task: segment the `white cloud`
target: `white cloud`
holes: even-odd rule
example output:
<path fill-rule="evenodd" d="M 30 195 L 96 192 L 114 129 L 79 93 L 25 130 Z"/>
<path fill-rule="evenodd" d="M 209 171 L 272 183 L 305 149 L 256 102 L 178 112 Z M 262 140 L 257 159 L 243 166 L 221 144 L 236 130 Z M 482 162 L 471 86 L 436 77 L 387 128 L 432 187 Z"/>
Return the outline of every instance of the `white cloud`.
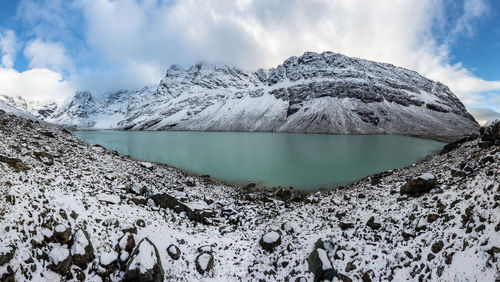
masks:
<path fill-rule="evenodd" d="M 469 111 L 476 119 L 481 125 L 485 124 L 487 121 L 496 119 L 500 119 L 500 112 L 498 112 L 488 108 L 471 108 L 473 109 L 469 109 Z"/>
<path fill-rule="evenodd" d="M 265 0 L 243 1 L 222 0 L 218 1 L 191 0 L 179 1 L 138 1 L 80 0 L 79 4 L 84 15 L 87 44 L 111 64 L 122 64 L 127 67 L 149 65 L 151 69 L 166 69 L 172 62 L 188 65 L 201 60 L 228 63 L 252 69 L 263 67 L 274 67 L 290 56 L 299 55 L 306 51 L 332 51 L 363 58 L 391 63 L 418 71 L 424 75 L 447 84 L 467 104 L 478 103 L 481 91 L 500 89 L 500 81 L 487 82 L 477 77 L 460 65 L 451 65 L 449 57 L 449 40 L 439 45 L 433 33 L 435 26 L 448 21 L 444 1 L 422 0 L 417 1 L 311 0 L 293 0 L 269 1 Z M 462 15 L 450 22 L 455 26 L 448 30 L 448 37 L 457 38 L 460 34 L 471 35 L 473 23 L 487 12 L 488 8 L 483 0 L 465 0 Z M 156 72 L 151 72 L 149 82 L 157 82 L 162 77 Z M 138 68 L 137 75 L 148 76 Z"/>
<path fill-rule="evenodd" d="M 16 37 L 15 32 L 11 30 L 8 30 L 3 33 L 0 33 L 0 48 L 1 62 L 0 67 L 13 68 L 17 50 L 17 45 L 18 45 Z"/>
<path fill-rule="evenodd" d="M 66 55 L 66 51 L 63 45 L 59 43 L 47 42 L 37 39 L 28 43 L 26 47 L 23 52 L 25 57 L 29 60 L 29 66 L 32 68 L 47 68 L 55 70 L 60 72 L 64 70 L 73 71 L 73 64 L 70 58 Z"/>
<path fill-rule="evenodd" d="M 33 69 L 23 72 L 19 72 L 13 69 L 0 68 L 0 94 L 5 94 L 11 96 L 20 96 L 26 99 L 36 101 L 56 100 L 58 102 L 62 102 L 74 93 L 74 89 L 70 83 L 63 80 L 61 74 L 47 69 Z"/>

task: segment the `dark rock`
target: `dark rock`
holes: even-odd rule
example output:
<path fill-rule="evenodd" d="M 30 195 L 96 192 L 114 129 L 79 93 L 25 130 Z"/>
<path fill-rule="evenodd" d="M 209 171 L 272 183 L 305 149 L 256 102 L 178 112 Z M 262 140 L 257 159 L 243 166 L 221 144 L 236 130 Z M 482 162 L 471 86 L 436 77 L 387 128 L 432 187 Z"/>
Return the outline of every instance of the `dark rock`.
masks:
<path fill-rule="evenodd" d="M 164 279 L 164 272 L 158 250 L 154 244 L 147 238 L 143 238 L 139 243 L 131 255 L 127 263 L 124 277 L 124 281 L 153 282 L 162 282 Z M 146 266 L 153 264 L 151 266 L 146 269 L 142 269 Z"/>
<path fill-rule="evenodd" d="M 53 165 L 54 163 L 54 156 L 51 154 L 44 152 L 34 152 L 34 156 L 40 161 L 44 164 L 47 165 Z"/>
<path fill-rule="evenodd" d="M 354 265 L 354 261 L 350 261 L 352 262 L 348 262 L 345 269 L 346 272 L 349 272 L 356 269 L 356 266 Z"/>
<path fill-rule="evenodd" d="M 191 187 L 193 187 L 197 185 L 192 181 L 189 180 L 185 182 L 186 186 Z"/>
<path fill-rule="evenodd" d="M 73 263 L 78 266 L 82 269 L 86 269 L 87 265 L 94 259 L 94 250 L 92 245 L 90 241 L 89 235 L 84 229 L 78 229 L 73 236 L 71 250 L 71 254 L 73 258 Z"/>
<path fill-rule="evenodd" d="M 290 199 L 292 195 L 292 191 L 290 189 L 284 188 L 282 188 L 278 190 L 275 195 L 279 200 L 284 201 L 288 201 Z"/>
<path fill-rule="evenodd" d="M 331 261 L 325 249 L 324 250 L 324 245 L 322 241 L 318 240 L 312 253 L 307 257 L 308 265 L 308 270 L 314 274 L 314 281 L 317 282 L 325 280 L 331 280 L 337 275 L 337 271 L 333 269 Z"/>
<path fill-rule="evenodd" d="M 194 209 L 190 208 L 187 204 L 183 203 L 174 197 L 164 193 L 162 194 L 156 194 L 150 197 L 154 203 L 162 208 L 168 208 L 173 210 L 178 213 L 185 212 L 188 218 L 191 220 L 206 224 L 210 223 L 209 218 L 215 217 L 215 213 L 210 209 Z"/>
<path fill-rule="evenodd" d="M 134 248 L 136 245 L 134 237 L 131 233 L 127 232 L 119 239 L 117 246 L 117 251 L 121 252 L 123 250 L 129 253 L 131 253 Z"/>
<path fill-rule="evenodd" d="M 23 161 L 19 160 L 21 159 L 16 158 L 12 158 L 1 155 L 0 156 L 0 162 L 6 163 L 6 164 L 10 165 L 14 165 Z"/>
<path fill-rule="evenodd" d="M 172 244 L 168 246 L 167 251 L 168 255 L 174 260 L 178 260 L 180 258 L 181 254 L 181 253 L 180 249 L 176 246 Z"/>
<path fill-rule="evenodd" d="M 338 273 L 337 276 L 338 279 L 343 282 L 352 282 L 353 280 L 349 277 L 348 276 L 341 273 Z"/>
<path fill-rule="evenodd" d="M 363 282 L 370 282 L 372 281 L 371 278 L 372 273 L 373 275 L 373 270 L 370 269 L 363 273 L 362 277 L 361 278 Z"/>
<path fill-rule="evenodd" d="M 0 266 L 2 266 L 7 263 L 13 258 L 15 251 L 15 250 L 14 246 L 10 246 L 2 247 L 0 245 Z"/>
<path fill-rule="evenodd" d="M 250 183 L 248 184 L 243 188 L 247 189 L 251 189 L 256 187 L 256 184 L 254 183 Z"/>
<path fill-rule="evenodd" d="M 479 232 L 484 230 L 485 229 L 485 225 L 483 224 L 482 224 L 476 228 L 475 231 L 475 232 Z"/>
<path fill-rule="evenodd" d="M 55 242 L 62 244 L 67 244 L 69 241 L 71 234 L 71 230 L 67 227 L 61 224 L 60 224 L 55 227 L 53 237 Z"/>
<path fill-rule="evenodd" d="M 451 172 L 451 176 L 456 177 L 464 177 L 466 176 L 465 172 L 461 171 L 463 170 L 457 169 L 452 169 Z"/>
<path fill-rule="evenodd" d="M 202 275 L 203 275 L 208 272 L 213 268 L 214 264 L 214 258 L 212 254 L 208 252 L 204 252 L 199 254 L 196 258 L 195 263 L 196 270 Z"/>
<path fill-rule="evenodd" d="M 69 251 L 66 247 L 65 245 L 61 246 L 55 246 L 50 252 L 48 256 L 50 258 L 50 262 L 49 269 L 53 270 L 55 272 L 62 274 L 67 273 L 70 267 L 72 260 L 72 258 Z"/>
<path fill-rule="evenodd" d="M 427 222 L 431 223 L 435 221 L 439 218 L 439 215 L 437 214 L 431 214 L 427 215 Z"/>
<path fill-rule="evenodd" d="M 488 155 L 484 156 L 484 157 L 480 159 L 480 163 L 483 164 L 485 164 L 491 162 L 491 163 L 495 162 L 495 157 L 492 155 Z"/>
<path fill-rule="evenodd" d="M 341 230 L 345 230 L 349 229 L 354 228 L 354 224 L 353 223 L 343 222 L 339 222 L 339 228 L 340 226 Z"/>
<path fill-rule="evenodd" d="M 19 159 L 17 158 L 12 158 L 1 155 L 0 156 L 0 162 L 6 163 L 9 167 L 13 168 L 16 172 L 22 171 L 26 171 L 30 168 Z"/>
<path fill-rule="evenodd" d="M 467 142 L 472 141 L 478 138 L 480 136 L 476 134 L 472 134 L 468 136 L 455 141 L 444 146 L 442 150 L 438 153 L 441 154 L 445 154 L 454 150 L 464 143 Z"/>
<path fill-rule="evenodd" d="M 375 174 L 371 176 L 370 177 L 370 181 L 371 185 L 378 185 L 381 181 L 381 179 L 388 176 L 392 174 L 392 172 L 383 172 Z"/>
<path fill-rule="evenodd" d="M 420 196 L 428 192 L 434 188 L 436 184 L 436 180 L 435 176 L 429 173 L 425 173 L 408 181 L 405 185 L 401 187 L 400 192 L 401 195 Z"/>
<path fill-rule="evenodd" d="M 371 216 L 369 220 L 367 221 L 366 225 L 370 227 L 375 230 L 380 228 L 381 226 L 381 224 L 379 223 L 375 223 L 375 220 L 374 216 Z"/>
<path fill-rule="evenodd" d="M 279 245 L 281 244 L 281 235 L 282 237 L 281 231 L 277 230 L 275 231 L 271 231 L 263 235 L 260 240 L 259 243 L 262 247 L 264 249 L 271 252 Z"/>
<path fill-rule="evenodd" d="M 143 219 L 139 219 L 136 221 L 136 225 L 142 228 L 146 226 L 146 224 L 144 220 Z"/>
<path fill-rule="evenodd" d="M 47 137 L 51 138 L 55 138 L 55 136 L 52 132 L 46 131 L 42 131 L 40 134 Z"/>
<path fill-rule="evenodd" d="M 429 261 L 433 260 L 436 256 L 434 254 L 430 253 L 429 253 L 427 257 L 428 262 Z"/>
<path fill-rule="evenodd" d="M 443 241 L 439 241 L 435 243 L 431 246 L 431 249 L 433 253 L 437 253 L 441 251 L 443 249 L 444 245 Z"/>
<path fill-rule="evenodd" d="M 141 196 L 137 197 L 131 198 L 131 201 L 136 205 L 146 205 L 147 203 L 147 199 L 144 197 Z"/>
<path fill-rule="evenodd" d="M 447 255 L 445 259 L 445 263 L 449 265 L 452 263 L 453 257 L 455 253 L 456 252 L 451 252 L 451 253 Z"/>

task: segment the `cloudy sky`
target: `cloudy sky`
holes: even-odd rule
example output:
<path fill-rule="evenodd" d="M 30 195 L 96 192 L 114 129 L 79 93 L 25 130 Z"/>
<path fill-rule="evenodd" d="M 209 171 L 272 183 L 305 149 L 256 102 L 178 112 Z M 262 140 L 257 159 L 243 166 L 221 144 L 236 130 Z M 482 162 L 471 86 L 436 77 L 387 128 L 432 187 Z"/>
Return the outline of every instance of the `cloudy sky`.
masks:
<path fill-rule="evenodd" d="M 35 100 L 55 99 L 61 101 L 72 96 L 76 88 L 99 92 L 127 88 L 138 88 L 144 85 L 158 83 L 170 64 L 190 65 L 201 61 L 225 63 L 248 69 L 275 67 L 288 57 L 301 55 L 306 51 L 332 51 L 372 60 L 386 62 L 415 70 L 428 77 L 447 84 L 479 120 L 499 116 L 500 108 L 500 0 L 304 0 L 184 0 L 1 0 L 0 8 L 0 94 L 19 95 Z"/>

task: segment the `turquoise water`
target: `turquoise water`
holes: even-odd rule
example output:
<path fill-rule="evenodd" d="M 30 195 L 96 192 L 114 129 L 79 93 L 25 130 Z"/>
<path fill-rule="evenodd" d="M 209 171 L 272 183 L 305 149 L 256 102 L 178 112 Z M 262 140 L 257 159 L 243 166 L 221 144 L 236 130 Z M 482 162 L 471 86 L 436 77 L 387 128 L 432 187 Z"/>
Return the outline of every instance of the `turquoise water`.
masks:
<path fill-rule="evenodd" d="M 146 131 L 79 131 L 74 135 L 91 144 L 99 144 L 109 149 L 130 155 L 136 159 L 163 163 L 199 174 L 208 174 L 215 178 L 239 184 L 255 183 L 270 186 L 294 187 L 304 190 L 313 191 L 322 188 L 330 188 L 348 183 L 377 172 L 407 166 L 428 155 L 439 151 L 445 144 L 436 141 L 397 135 L 345 135 L 233 132 Z"/>

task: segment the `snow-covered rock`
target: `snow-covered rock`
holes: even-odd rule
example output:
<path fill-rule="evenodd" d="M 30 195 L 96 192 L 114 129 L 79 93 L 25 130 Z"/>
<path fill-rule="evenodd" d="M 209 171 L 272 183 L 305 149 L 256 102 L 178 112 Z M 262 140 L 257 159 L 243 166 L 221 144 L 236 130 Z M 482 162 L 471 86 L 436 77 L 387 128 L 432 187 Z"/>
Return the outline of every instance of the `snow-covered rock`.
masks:
<path fill-rule="evenodd" d="M 400 192 L 401 195 L 419 196 L 429 192 L 435 187 L 436 183 L 436 178 L 433 174 L 429 173 L 425 173 L 418 176 L 408 181 L 406 184 L 401 187 Z"/>
<path fill-rule="evenodd" d="M 214 266 L 214 258 L 212 254 L 213 253 L 205 252 L 201 252 L 196 258 L 195 262 L 196 270 L 202 275 L 203 275 L 211 270 Z"/>
<path fill-rule="evenodd" d="M 313 252 L 309 255 L 307 260 L 308 264 L 308 270 L 314 274 L 314 281 L 332 280 L 337 274 L 336 270 L 333 268 L 331 260 L 328 254 L 324 248 L 324 244 L 322 240 L 318 240 L 315 245 Z"/>
<path fill-rule="evenodd" d="M 282 239 L 282 235 L 280 231 L 278 230 L 274 231 L 274 230 L 264 234 L 261 238 L 259 242 L 263 249 L 270 251 L 274 251 L 274 250 L 277 246 L 281 244 Z"/>
<path fill-rule="evenodd" d="M 134 251 L 131 255 L 127 264 L 125 275 L 125 281 L 141 281 L 162 282 L 164 278 L 164 272 L 159 253 L 157 247 L 147 238 L 145 238 L 140 241 L 138 245 Z"/>
<path fill-rule="evenodd" d="M 90 241 L 90 236 L 86 231 L 82 229 L 78 229 L 73 236 L 73 241 L 71 247 L 71 254 L 73 258 L 73 263 L 83 269 L 85 269 L 89 263 L 94 259 L 94 250 L 92 245 Z"/>
<path fill-rule="evenodd" d="M 477 132 L 479 126 L 460 101 L 445 85 L 428 79 L 413 71 L 388 64 L 369 61 L 330 52 L 319 53 L 308 52 L 299 57 L 291 57 L 275 68 L 267 70 L 247 71 L 225 65 L 207 64 L 198 64 L 189 68 L 171 66 L 158 86 L 150 86 L 134 91 L 119 91 L 98 96 L 82 91 L 76 93 L 74 99 L 44 119 L 51 122 L 89 129 L 178 130 L 222 131 L 262 131 L 285 132 L 364 134 L 381 134 L 385 133 L 435 137 L 455 137 Z"/>
<path fill-rule="evenodd" d="M 53 270 L 60 273 L 64 273 L 68 271 L 72 260 L 72 258 L 69 251 L 66 245 L 55 244 L 48 254 L 49 259 L 50 263 L 51 263 L 49 267 Z"/>
<path fill-rule="evenodd" d="M 174 260 L 178 260 L 180 257 L 181 253 L 180 249 L 176 245 L 172 244 L 167 247 L 167 252 L 170 257 Z"/>

